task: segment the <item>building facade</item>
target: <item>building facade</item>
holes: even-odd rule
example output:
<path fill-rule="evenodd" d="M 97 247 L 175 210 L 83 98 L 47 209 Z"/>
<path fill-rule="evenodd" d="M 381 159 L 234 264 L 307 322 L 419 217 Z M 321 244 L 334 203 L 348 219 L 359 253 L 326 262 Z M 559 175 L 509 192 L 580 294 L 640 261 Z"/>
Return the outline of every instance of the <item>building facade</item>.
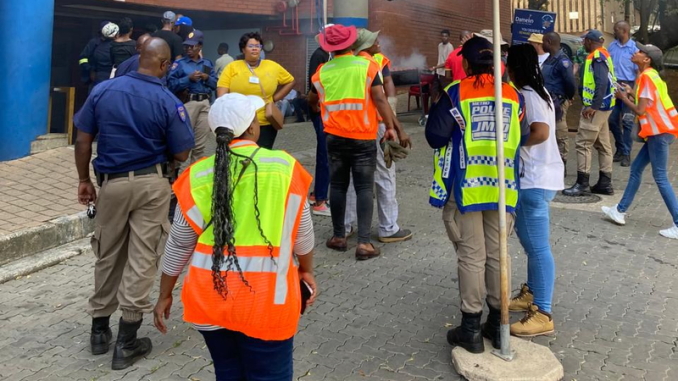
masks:
<path fill-rule="evenodd" d="M 68 110 L 60 94 L 54 92 L 54 88 L 75 88 L 74 110 L 78 110 L 86 98 L 89 87 L 80 81 L 78 56 L 88 40 L 97 35 L 100 23 L 105 20 L 115 22 L 123 17 L 130 17 L 135 25 L 134 37 L 144 33 L 146 28 L 152 26 L 160 27 L 160 17 L 167 9 L 191 17 L 195 27 L 205 33 L 204 56 L 216 61 L 218 43 L 228 42 L 231 56 L 238 56 L 238 39 L 244 32 L 259 31 L 272 48 L 265 57 L 277 61 L 295 76 L 297 92 L 306 92 L 308 59 L 317 46 L 315 39 L 323 11 L 316 8 L 316 0 L 208 0 L 196 1 L 174 0 L 29 0 L 12 2 L 12 11 L 0 14 L 0 28 L 12 26 L 17 15 L 27 15 L 18 19 L 33 21 L 31 33 L 16 33 L 16 38 L 0 40 L 1 51 L 14 52 L 30 50 L 35 64 L 13 58 L 11 70 L 2 71 L 4 88 L 21 90 L 0 94 L 0 161 L 29 155 L 32 141 L 49 130 L 53 133 L 68 131 Z M 461 30 L 478 31 L 492 27 L 492 0 L 476 0 L 471 8 L 467 0 L 344 0 L 338 1 L 328 0 L 327 11 L 329 22 L 345 23 L 381 31 L 381 38 L 388 43 L 390 54 L 400 57 L 423 56 L 417 65 L 420 70 L 436 64 L 440 30 L 451 30 L 451 41 L 456 46 Z M 511 15 L 511 0 L 502 0 L 502 30 L 504 37 L 509 35 Z M 16 94 L 21 94 L 20 101 L 9 102 Z"/>

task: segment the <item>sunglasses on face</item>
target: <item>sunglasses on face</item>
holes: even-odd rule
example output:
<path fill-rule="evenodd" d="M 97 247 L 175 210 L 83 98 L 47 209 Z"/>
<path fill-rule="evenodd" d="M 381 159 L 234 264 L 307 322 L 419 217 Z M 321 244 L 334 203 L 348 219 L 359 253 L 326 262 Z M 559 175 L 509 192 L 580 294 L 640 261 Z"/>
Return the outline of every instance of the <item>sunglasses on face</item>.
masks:
<path fill-rule="evenodd" d="M 249 44 L 248 43 L 247 48 L 252 49 L 262 49 L 263 47 L 263 45 L 259 44 Z"/>

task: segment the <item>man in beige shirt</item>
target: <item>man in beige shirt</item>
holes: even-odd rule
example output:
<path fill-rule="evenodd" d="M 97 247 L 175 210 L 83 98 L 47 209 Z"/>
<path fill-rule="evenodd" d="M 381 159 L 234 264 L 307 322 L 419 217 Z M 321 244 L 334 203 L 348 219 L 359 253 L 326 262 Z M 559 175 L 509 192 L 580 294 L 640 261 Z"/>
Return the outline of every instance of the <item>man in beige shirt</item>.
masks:
<path fill-rule="evenodd" d="M 228 54 L 229 46 L 227 43 L 220 43 L 218 49 L 218 53 L 220 57 L 216 60 L 215 67 L 216 75 L 218 79 L 221 73 L 225 67 L 229 64 L 235 60 Z"/>
<path fill-rule="evenodd" d="M 435 70 L 437 75 L 443 77 L 445 76 L 445 63 L 448 57 L 454 49 L 453 45 L 449 41 L 450 35 L 450 31 L 446 29 L 441 31 L 441 42 L 438 46 L 438 56 L 437 65 L 430 68 L 431 72 Z"/>

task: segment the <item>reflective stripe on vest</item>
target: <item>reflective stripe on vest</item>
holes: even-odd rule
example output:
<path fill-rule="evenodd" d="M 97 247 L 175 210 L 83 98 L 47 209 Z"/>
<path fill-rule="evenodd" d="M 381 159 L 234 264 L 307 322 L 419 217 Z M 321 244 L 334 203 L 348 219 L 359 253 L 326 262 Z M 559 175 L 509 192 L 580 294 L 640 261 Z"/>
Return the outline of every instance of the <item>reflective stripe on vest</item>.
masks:
<path fill-rule="evenodd" d="M 296 233 L 305 200 L 312 178 L 295 159 L 285 152 L 260 149 L 254 157 L 253 164 L 248 166 L 233 192 L 233 206 L 235 249 L 239 267 L 248 285 L 243 282 L 234 263 L 222 265 L 228 293 L 224 298 L 214 290 L 212 271 L 213 224 L 205 224 L 212 220 L 211 210 L 214 175 L 214 156 L 199 161 L 186 170 L 175 183 L 174 189 L 182 212 L 199 236 L 182 292 L 185 320 L 192 323 L 215 325 L 240 332 L 252 337 L 264 340 L 285 340 L 293 336 L 298 324 L 300 305 L 299 277 L 293 250 Z M 248 158 L 257 147 L 253 142 L 237 141 L 230 146 L 233 152 Z M 257 225 L 254 207 L 255 183 L 255 167 L 257 171 L 259 219 L 266 238 L 262 237 Z M 232 155 L 230 159 L 230 171 L 231 175 L 240 173 L 243 159 Z M 268 241 L 272 247 L 272 253 L 269 249 Z"/>
<path fill-rule="evenodd" d="M 354 56 L 349 54 L 336 57 L 331 61 L 320 68 L 312 78 L 312 82 L 318 93 L 325 132 L 343 137 L 357 139 L 376 139 L 378 125 L 376 108 L 371 103 L 371 86 L 374 79 L 379 73 L 376 62 L 359 56 Z"/>
<path fill-rule="evenodd" d="M 638 135 L 643 138 L 664 133 L 670 133 L 678 136 L 678 114 L 668 93 L 666 84 L 661 78 L 655 69 L 649 68 L 643 72 L 639 78 L 636 90 L 636 105 L 640 99 L 641 90 L 648 86 L 654 97 L 651 106 L 648 102 L 644 115 L 639 116 L 638 119 L 641 127 Z"/>
<path fill-rule="evenodd" d="M 266 249 L 266 257 L 262 256 L 254 257 L 238 256 L 238 264 L 243 273 L 252 272 L 268 272 L 276 274 L 275 293 L 274 304 L 280 305 L 285 303 L 288 290 L 287 281 L 287 277 L 292 257 L 293 242 L 292 238 L 295 225 L 299 217 L 300 208 L 302 199 L 299 195 L 290 194 L 287 200 L 287 206 L 283 226 L 282 237 L 279 248 L 278 254 L 276 259 L 272 258 Z M 191 266 L 211 271 L 213 265 L 212 254 L 195 251 L 192 259 Z M 221 267 L 221 271 L 233 271 L 233 268 L 229 269 L 228 264 L 224 263 Z"/>
<path fill-rule="evenodd" d="M 603 102 L 601 106 L 601 110 L 609 110 L 613 108 L 616 102 L 615 93 L 615 85 L 617 81 L 614 71 L 614 66 L 611 58 L 608 52 L 605 48 L 599 48 L 588 56 L 585 62 L 585 67 L 583 77 L 583 94 L 582 92 L 583 104 L 586 106 L 591 106 L 595 93 L 595 80 L 592 68 L 593 60 L 598 58 L 602 55 L 609 71 L 608 76 L 609 87 L 606 92 Z"/>
<path fill-rule="evenodd" d="M 463 147 L 460 147 L 460 161 L 458 165 L 465 177 L 454 180 L 461 186 L 461 199 L 454 197 L 462 212 L 496 209 L 499 197 L 496 151 L 494 80 L 492 76 L 487 76 L 484 81 L 484 86 L 475 87 L 475 77 L 470 77 L 448 87 L 448 93 L 453 101 L 452 113 L 460 127 L 463 137 Z M 521 104 L 518 92 L 508 84 L 503 84 L 503 108 L 504 150 L 505 164 L 508 169 L 505 173 L 506 195 L 506 205 L 511 209 L 516 207 L 518 199 L 518 181 L 516 174 L 516 162 L 521 138 L 520 121 Z"/>

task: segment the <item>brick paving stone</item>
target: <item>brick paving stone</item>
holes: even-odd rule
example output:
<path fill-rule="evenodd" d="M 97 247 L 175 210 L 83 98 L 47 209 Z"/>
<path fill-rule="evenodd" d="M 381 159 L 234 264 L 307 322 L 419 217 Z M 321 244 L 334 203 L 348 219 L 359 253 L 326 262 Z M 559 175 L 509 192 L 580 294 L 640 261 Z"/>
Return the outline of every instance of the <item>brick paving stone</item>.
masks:
<path fill-rule="evenodd" d="M 415 232 L 412 241 L 380 246 L 384 253 L 381 258 L 359 263 L 352 258 L 352 253 L 333 253 L 323 246 L 331 230 L 330 218 L 314 217 L 316 232 L 316 275 L 320 289 L 319 301 L 302 317 L 295 341 L 295 379 L 307 380 L 461 380 L 452 367 L 446 332 L 460 320 L 456 258 L 442 224 L 440 211 L 427 206 L 431 152 L 426 146 L 422 129 L 408 124 L 415 146 L 408 159 L 397 164 L 401 225 Z M 622 228 L 604 221 L 597 204 L 581 208 L 553 204 L 551 233 L 557 272 L 553 311 L 556 335 L 533 340 L 549 347 L 564 366 L 566 380 L 678 380 L 678 300 L 676 293 L 678 262 L 678 243 L 658 236 L 657 231 L 670 225 L 670 218 L 648 173 Z M 110 371 L 110 352 L 102 357 L 89 354 L 90 318 L 84 313 L 92 285 L 93 256 L 79 256 L 26 277 L 0 284 L 0 379 L 169 380 L 214 379 L 210 356 L 200 335 L 181 320 L 182 307 L 177 286 L 168 335 L 161 335 L 152 327 L 152 317 L 147 315 L 139 335 L 150 337 L 154 345 L 153 352 L 126 371 Z M 77 177 L 72 162 L 73 150 L 65 148 L 0 165 L 0 234 L 82 210 L 76 202 Z M 314 134 L 311 125 L 305 124 L 282 130 L 275 145 L 300 157 L 311 174 L 315 164 L 305 137 Z M 514 234 L 508 241 L 513 264 L 512 283 L 514 290 L 526 279 L 526 257 Z M 604 201 L 611 206 L 620 198 L 629 170 L 614 164 L 617 195 Z M 669 172 L 671 184 L 678 184 L 678 155 L 672 154 Z M 36 179 L 49 182 L 50 193 L 37 194 Z M 38 213 L 34 220 L 18 217 L 23 212 Z M 115 336 L 119 317 L 118 311 L 111 319 Z M 5 186 L 20 193 L 19 197 L 5 194 Z M 150 298 L 157 298 L 157 282 Z M 566 181 L 568 186 L 574 181 L 571 175 Z M 58 171 L 53 166 L 71 168 Z M 348 244 L 355 247 L 355 237 Z"/>

